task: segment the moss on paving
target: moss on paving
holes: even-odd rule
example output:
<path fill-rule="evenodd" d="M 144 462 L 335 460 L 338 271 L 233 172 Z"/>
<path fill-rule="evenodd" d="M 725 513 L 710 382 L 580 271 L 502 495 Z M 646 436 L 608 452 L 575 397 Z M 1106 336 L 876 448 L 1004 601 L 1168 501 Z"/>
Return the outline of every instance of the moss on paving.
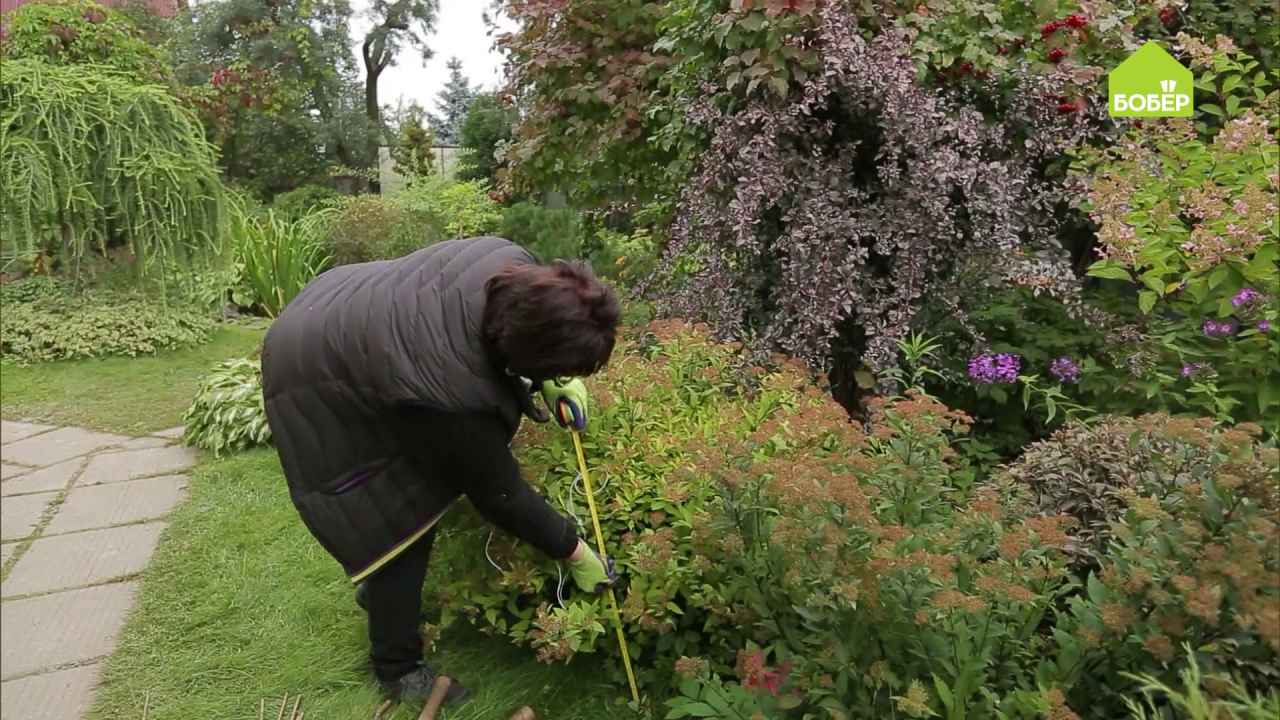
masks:
<path fill-rule="evenodd" d="M 228 358 L 251 355 L 259 346 L 266 329 L 261 325 L 224 325 L 217 329 L 209 343 L 193 348 L 134 358 L 123 357 L 44 363 L 25 367 L 7 364 L 0 368 L 0 414 L 7 418 L 86 427 L 99 430 L 138 435 L 178 426 L 200 381 L 214 364 Z"/>
<path fill-rule="evenodd" d="M 366 666 L 367 648 L 364 613 L 354 604 L 351 586 L 335 563 L 306 532 L 290 503 L 274 452 L 258 450 L 202 466 L 193 476 L 189 500 L 175 512 L 144 579 L 138 606 L 129 620 L 115 655 L 108 661 L 91 719 L 137 717 L 149 692 L 152 719 L 255 717 L 259 699 L 301 694 L 309 718 L 369 718 L 379 700 Z M 446 720 L 505 718 L 520 704 L 533 704 L 540 717 L 588 720 L 620 715 L 612 703 L 620 695 L 587 660 L 568 667 L 539 665 L 530 652 L 462 626 L 445 634 L 430 661 L 472 688 L 473 700 L 445 714 Z M 448 553 L 481 551 L 452 544 L 447 534 L 439 541 L 428 583 L 446 566 Z M 405 705 L 392 718 L 415 718 L 418 707 Z"/>

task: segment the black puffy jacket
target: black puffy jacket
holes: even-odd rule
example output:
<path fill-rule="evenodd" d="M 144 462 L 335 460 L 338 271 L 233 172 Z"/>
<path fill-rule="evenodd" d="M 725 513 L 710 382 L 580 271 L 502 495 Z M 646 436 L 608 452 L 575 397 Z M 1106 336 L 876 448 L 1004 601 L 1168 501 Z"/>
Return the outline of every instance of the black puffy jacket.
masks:
<path fill-rule="evenodd" d="M 428 531 L 459 495 L 448 483 L 433 481 L 412 465 L 395 415 L 398 408 L 417 405 L 447 412 L 494 413 L 514 437 L 521 417 L 518 381 L 493 364 L 485 349 L 481 329 L 488 280 L 506 266 L 536 262 L 527 251 L 502 238 L 485 237 L 441 242 L 400 259 L 338 267 L 317 277 L 287 306 L 266 335 L 262 359 L 265 410 L 294 503 L 308 528 L 357 583 Z"/>

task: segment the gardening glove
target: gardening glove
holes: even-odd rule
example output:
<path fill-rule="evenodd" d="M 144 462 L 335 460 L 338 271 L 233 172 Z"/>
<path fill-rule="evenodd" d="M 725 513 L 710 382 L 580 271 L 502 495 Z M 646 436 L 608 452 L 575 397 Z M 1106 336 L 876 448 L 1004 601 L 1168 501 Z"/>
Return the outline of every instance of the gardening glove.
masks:
<path fill-rule="evenodd" d="M 580 539 L 577 548 L 567 561 L 570 568 L 570 572 L 575 582 L 581 590 L 591 593 L 598 593 L 613 585 L 617 579 L 612 560 L 606 562 L 601 559 L 599 555 Z"/>
<path fill-rule="evenodd" d="M 542 394 L 547 407 L 562 427 L 567 427 L 579 432 L 585 430 L 587 425 L 587 389 L 581 379 L 572 379 L 562 383 L 556 380 L 546 380 L 542 386 Z"/>

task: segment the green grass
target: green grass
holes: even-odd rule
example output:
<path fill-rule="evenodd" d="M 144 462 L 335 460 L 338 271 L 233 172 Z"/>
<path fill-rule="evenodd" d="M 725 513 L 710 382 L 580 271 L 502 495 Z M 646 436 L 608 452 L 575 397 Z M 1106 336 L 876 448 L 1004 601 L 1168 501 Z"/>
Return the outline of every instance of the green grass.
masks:
<path fill-rule="evenodd" d="M 143 434 L 178 426 L 200 380 L 212 366 L 223 359 L 248 355 L 256 350 L 264 333 L 263 326 L 225 325 L 217 329 L 210 343 L 194 348 L 135 358 L 120 357 L 39 364 L 25 367 L 6 364 L 0 370 L 0 414 L 7 418 L 76 425 L 127 434 Z"/>
<path fill-rule="evenodd" d="M 124 631 L 119 648 L 107 664 L 91 719 L 138 717 L 149 693 L 152 718 L 254 718 L 260 699 L 302 694 L 308 718 L 370 718 L 380 699 L 366 667 L 367 648 L 365 614 L 354 604 L 352 588 L 334 560 L 309 536 L 293 508 L 273 450 L 258 450 L 202 466 L 192 480 L 189 500 L 176 511 L 144 579 L 139 602 Z M 443 716 L 449 720 L 504 720 L 519 705 L 531 704 L 541 717 L 563 720 L 593 720 L 619 714 L 613 703 L 623 690 L 604 684 L 601 671 L 587 660 L 568 667 L 540 665 L 530 651 L 461 626 L 446 633 L 428 660 L 472 689 L 472 700 Z M 482 551 L 457 545 L 446 530 L 438 542 L 427 584 L 449 565 L 448 554 Z M 419 708 L 405 705 L 392 718 L 415 718 Z"/>

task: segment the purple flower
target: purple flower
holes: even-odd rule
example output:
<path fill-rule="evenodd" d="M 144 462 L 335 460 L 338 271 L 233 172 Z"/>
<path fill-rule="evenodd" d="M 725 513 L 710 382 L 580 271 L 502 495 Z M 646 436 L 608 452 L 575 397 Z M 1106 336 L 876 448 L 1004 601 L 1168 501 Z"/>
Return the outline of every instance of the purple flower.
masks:
<path fill-rule="evenodd" d="M 968 373 L 970 378 L 978 384 L 1012 383 L 1016 381 L 1021 364 L 1019 356 L 1006 353 L 997 354 L 981 354 L 971 359 L 968 365 Z"/>
<path fill-rule="evenodd" d="M 1265 333 L 1270 331 L 1271 327 L 1271 323 L 1267 320 L 1263 320 L 1258 322 L 1256 326 L 1258 331 Z"/>
<path fill-rule="evenodd" d="M 1222 338 L 1234 335 L 1237 329 L 1235 322 L 1227 320 L 1220 322 L 1210 319 L 1204 321 L 1202 328 L 1204 335 L 1211 338 Z"/>
<path fill-rule="evenodd" d="M 1073 383 L 1078 380 L 1080 373 L 1080 367 L 1070 358 L 1066 356 L 1062 356 L 1052 361 L 1049 367 L 1049 373 L 1055 377 L 1059 382 L 1068 383 Z"/>
<path fill-rule="evenodd" d="M 1242 289 L 1232 297 L 1231 302 L 1233 306 L 1238 308 L 1256 302 L 1262 298 L 1262 294 L 1251 288 L 1247 287 Z"/>
<path fill-rule="evenodd" d="M 1209 368 L 1208 364 L 1204 363 L 1190 363 L 1188 364 L 1184 364 L 1181 370 L 1182 377 L 1187 378 L 1197 375 Z"/>

